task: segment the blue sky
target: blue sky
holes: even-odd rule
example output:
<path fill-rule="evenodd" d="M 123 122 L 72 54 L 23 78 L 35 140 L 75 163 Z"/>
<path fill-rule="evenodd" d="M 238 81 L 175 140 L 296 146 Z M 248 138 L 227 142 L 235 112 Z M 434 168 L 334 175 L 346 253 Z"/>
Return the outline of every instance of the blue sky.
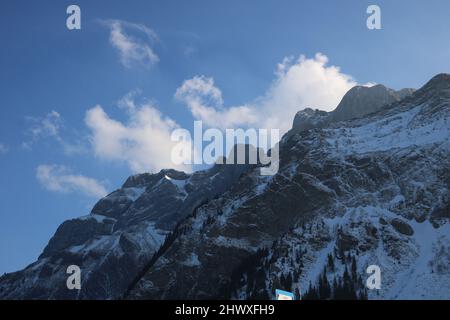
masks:
<path fill-rule="evenodd" d="M 449 1 L 212 1 L 33 1 L 2 0 L 0 4 L 0 195 L 0 274 L 22 268 L 36 259 L 59 224 L 67 219 L 87 214 L 98 197 L 119 187 L 131 173 L 143 171 L 155 171 L 166 165 L 166 158 L 158 156 L 165 151 L 167 135 L 174 127 L 192 128 L 194 119 L 200 119 L 209 125 L 266 124 L 265 119 L 274 117 L 276 123 L 290 123 L 293 111 L 310 105 L 330 110 L 348 88 L 355 84 L 380 83 L 396 89 L 420 86 L 436 73 L 450 72 Z M 80 5 L 82 29 L 69 31 L 66 27 L 66 7 L 71 4 Z M 366 8 L 371 3 L 381 7 L 382 30 L 368 30 Z M 328 94 L 323 93 L 326 87 L 333 88 Z"/>

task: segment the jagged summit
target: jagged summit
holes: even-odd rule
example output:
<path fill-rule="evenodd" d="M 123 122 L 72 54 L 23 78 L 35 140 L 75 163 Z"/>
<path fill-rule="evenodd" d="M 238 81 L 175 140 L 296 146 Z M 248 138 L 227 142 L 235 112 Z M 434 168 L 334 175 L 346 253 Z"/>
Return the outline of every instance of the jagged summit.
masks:
<path fill-rule="evenodd" d="M 314 109 L 308 107 L 304 109 L 297 112 L 294 118 L 292 128 L 283 136 L 282 140 L 285 140 L 299 132 L 300 132 L 316 128 L 321 128 L 325 127 L 330 124 L 330 120 L 329 113 L 325 111 Z"/>
<path fill-rule="evenodd" d="M 417 90 L 409 88 L 405 88 L 397 91 L 380 84 L 375 85 L 371 87 L 363 86 L 355 86 L 346 93 L 334 111 L 328 112 L 310 108 L 306 108 L 297 112 L 293 122 L 292 129 L 285 135 L 285 139 L 299 132 L 316 128 L 323 128 L 328 127 L 337 122 L 366 117 L 371 114 L 381 111 L 387 114 L 393 105 L 398 106 L 402 105 L 411 107 L 423 103 L 427 104 L 428 112 L 436 112 L 436 107 L 443 108 L 441 102 L 450 98 L 450 74 L 442 73 L 433 77 L 423 86 Z"/>
<path fill-rule="evenodd" d="M 388 88 L 380 84 L 369 87 L 365 86 L 356 86 L 350 89 L 344 96 L 334 111 L 328 112 L 310 108 L 306 108 L 297 112 L 294 118 L 292 129 L 285 136 L 289 137 L 299 132 L 316 128 L 323 128 L 337 122 L 362 117 L 380 110 L 386 106 L 399 101 L 411 95 L 415 90 L 406 88 L 398 91 Z"/>
<path fill-rule="evenodd" d="M 339 104 L 334 111 L 332 111 L 330 115 L 331 121 L 340 121 L 363 116 L 379 110 L 384 106 L 400 100 L 411 93 L 411 89 L 403 89 L 400 91 L 396 91 L 392 89 L 388 88 L 380 84 L 369 87 L 363 86 L 355 86 L 346 93 Z"/>
<path fill-rule="evenodd" d="M 449 87 L 450 85 L 450 74 L 446 73 L 439 73 L 433 77 L 425 84 L 424 88 L 435 86 L 446 85 L 444 86 Z"/>
<path fill-rule="evenodd" d="M 442 73 L 437 75 L 432 78 L 421 88 L 416 92 L 414 96 L 424 99 L 430 98 L 434 95 L 441 95 L 441 97 L 448 97 L 450 93 L 450 74 Z"/>

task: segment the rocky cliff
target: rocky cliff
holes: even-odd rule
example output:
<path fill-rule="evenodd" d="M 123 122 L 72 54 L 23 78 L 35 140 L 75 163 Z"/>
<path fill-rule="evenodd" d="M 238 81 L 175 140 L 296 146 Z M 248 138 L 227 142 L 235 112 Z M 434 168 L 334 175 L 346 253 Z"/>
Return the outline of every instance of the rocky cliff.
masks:
<path fill-rule="evenodd" d="M 332 115 L 337 121 L 323 120 L 331 116 L 321 112 L 304 111 L 324 123 L 295 130 L 302 122 L 294 122 L 294 128 L 280 140 L 280 170 L 275 176 L 262 176 L 255 166 L 217 165 L 209 170 L 190 175 L 172 170 L 130 177 L 122 187 L 98 202 L 90 215 L 64 222 L 59 228 L 37 261 L 21 271 L 0 277 L 0 298 L 148 299 L 271 298 L 276 287 L 312 298 L 363 298 L 376 299 L 425 298 L 450 299 L 450 142 L 450 75 L 440 73 L 419 90 L 396 93 L 397 98 L 388 98 L 393 92 L 369 94 L 375 101 L 367 101 L 357 95 L 362 89 L 352 89 Z M 68 264 L 78 264 L 83 271 L 82 290 L 69 291 L 66 287 L 66 269 Z M 381 268 L 382 285 L 380 290 L 367 290 L 364 285 L 368 265 L 377 265 Z M 369 106 L 365 112 L 354 117 L 356 110 L 365 110 L 362 105 Z"/>

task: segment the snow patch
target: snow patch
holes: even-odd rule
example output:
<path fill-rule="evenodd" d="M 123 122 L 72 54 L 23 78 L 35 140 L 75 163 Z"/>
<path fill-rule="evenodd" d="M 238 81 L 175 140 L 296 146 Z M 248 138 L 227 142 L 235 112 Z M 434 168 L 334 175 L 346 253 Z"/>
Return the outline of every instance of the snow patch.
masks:
<path fill-rule="evenodd" d="M 146 188 L 144 187 L 132 187 L 128 188 L 123 188 L 123 192 L 124 192 L 126 197 L 127 197 L 132 201 L 134 202 L 135 201 L 145 192 Z"/>
<path fill-rule="evenodd" d="M 450 127 L 448 118 L 441 118 L 418 127 L 412 125 L 413 118 L 421 111 L 422 107 L 421 105 L 407 111 L 363 125 L 351 128 L 345 129 L 344 132 L 340 129 L 323 129 L 330 136 L 325 140 L 340 154 L 359 154 L 371 152 L 382 151 L 398 148 L 406 148 L 415 145 L 423 145 L 447 141 L 450 134 Z"/>
<path fill-rule="evenodd" d="M 177 189 L 185 195 L 186 198 L 187 194 L 187 193 L 185 189 L 186 184 L 189 182 L 189 177 L 188 179 L 180 180 L 174 179 L 166 175 L 163 177 L 168 180 L 177 187 Z"/>
<path fill-rule="evenodd" d="M 201 264 L 198 258 L 197 254 L 193 253 L 191 253 L 191 255 L 186 260 L 182 262 L 183 265 L 191 267 L 197 267 L 201 265 Z"/>

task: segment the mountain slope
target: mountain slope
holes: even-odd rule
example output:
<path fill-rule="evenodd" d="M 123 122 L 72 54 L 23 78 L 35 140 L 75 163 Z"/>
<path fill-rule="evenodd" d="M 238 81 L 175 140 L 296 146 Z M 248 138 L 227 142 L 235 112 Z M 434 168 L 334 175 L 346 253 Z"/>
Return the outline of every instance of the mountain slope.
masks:
<path fill-rule="evenodd" d="M 164 170 L 157 174 L 146 174 L 130 177 L 123 187 L 98 202 L 90 215 L 64 222 L 59 228 L 37 261 L 21 271 L 0 277 L 0 298 L 119 298 L 136 299 L 271 298 L 276 287 L 303 294 L 317 287 L 321 297 L 348 297 L 350 293 L 373 299 L 386 298 L 450 298 L 450 196 L 449 192 L 450 182 L 450 75 L 442 74 L 433 78 L 421 89 L 366 116 L 290 132 L 280 142 L 280 170 L 275 176 L 262 176 L 255 166 L 217 165 L 209 170 L 188 175 L 172 170 Z M 68 264 L 79 264 L 83 273 L 82 288 L 79 292 L 66 290 L 66 271 Z M 382 289 L 367 291 L 362 285 L 367 277 L 365 270 L 371 264 L 379 265 L 382 273 Z"/>
<path fill-rule="evenodd" d="M 94 207 L 90 215 L 66 221 L 61 224 L 37 261 L 21 271 L 3 275 L 0 279 L 0 298 L 74 299 L 108 299 L 120 297 L 139 273 L 161 246 L 166 236 L 178 222 L 191 213 L 196 207 L 228 189 L 250 166 L 245 165 L 235 166 L 216 165 L 210 169 L 189 175 L 173 170 L 163 170 L 156 174 L 141 174 L 129 177 L 122 187 L 99 201 Z M 82 269 L 82 290 L 69 291 L 66 286 L 66 268 L 74 263 Z"/>
<path fill-rule="evenodd" d="M 339 260 L 348 255 L 355 256 L 357 261 L 356 273 L 361 277 L 365 276 L 365 268 L 370 264 L 380 265 L 383 275 L 383 287 L 378 293 L 368 292 L 369 298 L 448 298 L 450 293 L 446 289 L 450 283 L 449 260 L 450 247 L 448 213 L 450 174 L 449 164 L 450 92 L 449 76 L 437 76 L 410 98 L 368 117 L 337 124 L 332 128 L 309 130 L 285 137 L 281 142 L 280 170 L 276 176 L 263 178 L 255 171 L 248 172 L 237 185 L 221 197 L 199 208 L 198 212 L 183 223 L 183 232 L 137 284 L 127 297 L 132 299 L 231 298 L 270 297 L 276 287 L 304 293 L 310 282 L 314 285 L 325 265 L 327 255 L 332 254 Z M 268 248 L 267 260 L 253 263 L 253 276 L 249 277 L 247 260 Z M 399 290 L 407 284 L 413 289 L 409 291 Z M 286 288 L 286 276 L 293 279 Z M 337 268 L 345 269 L 342 262 Z M 327 274 L 339 278 L 339 274 Z"/>

